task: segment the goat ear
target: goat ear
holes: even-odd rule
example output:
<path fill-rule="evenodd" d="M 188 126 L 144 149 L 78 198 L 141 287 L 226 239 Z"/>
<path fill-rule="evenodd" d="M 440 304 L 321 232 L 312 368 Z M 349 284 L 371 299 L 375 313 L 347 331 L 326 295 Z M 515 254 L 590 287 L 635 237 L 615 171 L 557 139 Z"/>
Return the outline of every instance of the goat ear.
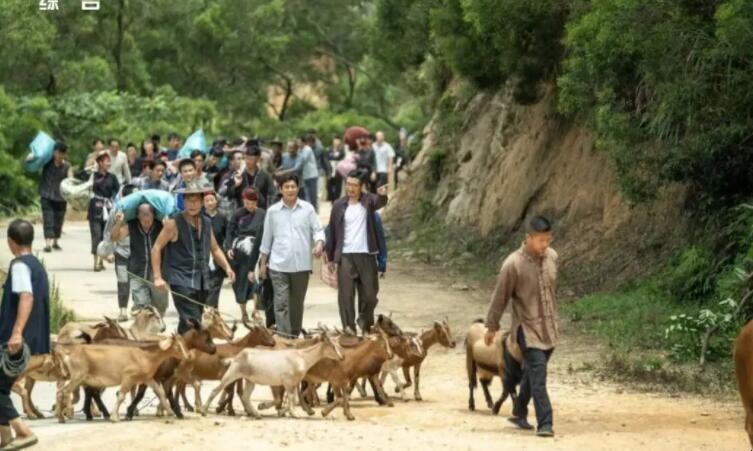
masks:
<path fill-rule="evenodd" d="M 442 327 L 442 323 L 439 321 L 434 321 L 434 327 L 442 328 L 440 327 Z"/>

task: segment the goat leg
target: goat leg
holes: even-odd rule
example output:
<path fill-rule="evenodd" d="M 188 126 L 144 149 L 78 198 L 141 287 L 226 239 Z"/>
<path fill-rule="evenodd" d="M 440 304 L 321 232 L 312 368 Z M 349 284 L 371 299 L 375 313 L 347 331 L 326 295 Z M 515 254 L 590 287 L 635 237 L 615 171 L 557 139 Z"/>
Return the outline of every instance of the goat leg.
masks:
<path fill-rule="evenodd" d="M 188 400 L 186 392 L 186 385 L 187 384 L 183 383 L 180 388 L 180 395 L 184 405 L 185 410 L 189 412 L 193 412 L 194 411 L 194 407 L 192 406 Z M 196 404 L 198 409 L 199 406 L 200 408 L 200 404 Z"/>
<path fill-rule="evenodd" d="M 315 384 L 309 383 L 303 380 L 300 385 L 302 390 L 305 393 L 300 398 L 300 402 L 301 406 L 307 414 L 307 415 L 311 416 L 315 413 L 312 407 L 313 401 L 313 396 L 311 396 L 312 390 L 315 394 Z"/>
<path fill-rule="evenodd" d="M 410 366 L 403 366 L 402 368 L 404 377 L 405 379 L 405 383 L 403 384 L 403 388 L 407 388 L 411 386 L 412 384 L 410 373 Z"/>
<path fill-rule="evenodd" d="M 160 403 L 165 412 L 169 415 L 173 413 L 170 407 L 166 398 L 165 392 L 162 385 L 154 380 L 148 382 L 149 387 L 156 393 L 160 401 Z"/>
<path fill-rule="evenodd" d="M 493 408 L 493 402 L 489 389 L 489 385 L 491 384 L 491 380 L 485 379 L 480 379 L 480 381 L 482 388 L 485 400 L 487 404 L 487 407 L 491 409 Z"/>
<path fill-rule="evenodd" d="M 395 392 L 400 394 L 402 400 L 405 401 L 405 396 L 406 390 L 402 387 L 402 383 L 399 378 L 399 376 L 396 369 L 390 369 L 389 374 L 395 384 Z M 380 380 L 381 385 L 384 386 L 384 382 Z"/>
<path fill-rule="evenodd" d="M 366 389 L 366 384 L 367 378 L 365 377 L 360 380 L 360 384 L 358 380 L 355 382 L 356 388 L 358 389 L 360 397 L 365 399 L 368 395 Z"/>
<path fill-rule="evenodd" d="M 388 395 L 384 392 L 383 388 L 379 382 L 377 375 L 372 375 L 367 378 L 374 392 L 374 398 L 376 402 L 380 405 L 386 405 L 390 407 L 394 407 L 393 402 L 389 399 Z"/>
<path fill-rule="evenodd" d="M 91 396 L 94 401 L 96 406 L 105 420 L 109 420 L 110 415 L 105 406 L 101 398 L 101 394 L 103 391 L 99 389 L 93 388 L 91 394 Z"/>
<path fill-rule="evenodd" d="M 34 412 L 30 402 L 29 390 L 27 389 L 28 383 L 31 379 L 30 377 L 26 376 L 15 381 L 11 389 L 14 392 L 20 396 L 22 401 L 23 410 L 26 415 L 28 419 L 33 419 L 37 418 Z"/>
<path fill-rule="evenodd" d="M 163 389 L 167 398 L 169 404 L 176 418 L 183 419 L 184 417 L 177 397 L 173 388 L 175 384 L 175 378 L 173 377 L 163 382 Z"/>
<path fill-rule="evenodd" d="M 351 412 L 350 407 L 350 394 L 345 391 L 341 391 L 341 402 L 344 414 L 349 421 L 355 420 L 355 418 Z"/>
<path fill-rule="evenodd" d="M 414 366 L 414 376 L 415 380 L 414 391 L 414 399 L 417 401 L 422 401 L 422 397 L 420 393 L 420 377 L 421 361 Z"/>
<path fill-rule="evenodd" d="M 84 389 L 84 401 L 83 410 L 87 421 L 92 421 L 93 417 L 91 411 L 91 406 L 92 398 L 90 390 L 87 386 Z"/>
<path fill-rule="evenodd" d="M 260 419 L 261 417 L 260 413 L 256 410 L 250 400 L 251 395 L 255 387 L 255 384 L 249 380 L 246 380 L 243 391 L 242 395 L 240 397 L 245 411 L 248 416 L 252 416 L 257 419 Z"/>
<path fill-rule="evenodd" d="M 143 399 L 147 387 L 143 384 L 138 386 L 138 390 L 130 405 L 128 407 L 126 413 L 126 419 L 130 421 L 133 419 L 134 413 L 137 408 L 138 404 Z"/>

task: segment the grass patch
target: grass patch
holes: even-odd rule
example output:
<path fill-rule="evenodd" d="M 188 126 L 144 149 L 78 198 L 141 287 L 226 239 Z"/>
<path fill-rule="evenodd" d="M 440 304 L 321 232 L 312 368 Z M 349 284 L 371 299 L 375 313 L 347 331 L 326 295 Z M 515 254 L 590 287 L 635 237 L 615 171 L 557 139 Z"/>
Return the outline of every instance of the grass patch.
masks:
<path fill-rule="evenodd" d="M 60 294 L 59 284 L 54 277 L 49 281 L 50 309 L 50 333 L 57 333 L 62 326 L 71 321 L 75 321 L 75 315 L 72 309 L 67 308 L 64 303 Z M 3 270 L 0 270 L 0 284 L 4 284 L 8 274 Z"/>
<path fill-rule="evenodd" d="M 572 326 L 578 333 L 594 338 L 604 344 L 605 348 L 595 372 L 602 378 L 635 384 L 649 390 L 676 391 L 706 394 L 722 394 L 734 389 L 734 381 L 731 358 L 702 367 L 695 363 L 678 363 L 672 360 L 670 353 L 671 345 L 664 334 L 670 315 L 688 312 L 688 306 L 675 302 L 662 290 L 649 283 L 618 292 L 594 294 L 575 301 L 562 304 L 562 317 L 569 320 Z"/>

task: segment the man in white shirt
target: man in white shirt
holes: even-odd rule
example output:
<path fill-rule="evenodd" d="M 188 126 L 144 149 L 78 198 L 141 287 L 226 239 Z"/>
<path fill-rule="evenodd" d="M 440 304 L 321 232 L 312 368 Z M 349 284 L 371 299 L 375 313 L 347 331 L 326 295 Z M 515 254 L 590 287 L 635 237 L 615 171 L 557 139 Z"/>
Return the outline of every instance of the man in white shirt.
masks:
<path fill-rule="evenodd" d="M 303 305 L 308 285 L 309 277 L 313 267 L 312 254 L 318 258 L 322 255 L 324 243 L 324 232 L 313 206 L 309 203 L 298 198 L 299 184 L 298 178 L 295 174 L 289 173 L 279 177 L 282 200 L 271 206 L 266 213 L 260 250 L 259 277 L 265 279 L 268 273 L 273 285 L 275 318 L 278 331 L 290 336 L 297 337 L 301 331 L 303 316 Z"/>
<path fill-rule="evenodd" d="M 385 137 L 383 131 L 378 131 L 376 134 L 376 141 L 373 145 L 376 160 L 377 186 L 387 185 L 389 180 L 393 178 L 395 151 L 391 145 L 385 141 Z"/>
<path fill-rule="evenodd" d="M 367 176 L 365 172 L 351 171 L 346 180 L 346 196 L 336 201 L 333 205 L 330 217 L 326 249 L 330 265 L 337 265 L 338 283 L 338 302 L 342 326 L 356 332 L 356 310 L 354 306 L 355 293 L 358 292 L 358 326 L 365 335 L 374 323 L 374 312 L 378 302 L 377 294 L 379 289 L 377 265 L 377 258 L 381 245 L 377 237 L 375 218 L 376 211 L 388 203 L 387 188 L 384 184 L 377 189 L 377 195 L 364 191 Z"/>
<path fill-rule="evenodd" d="M 131 177 L 130 168 L 127 156 L 125 153 L 120 151 L 120 144 L 118 139 L 114 138 L 110 138 L 109 143 L 109 151 L 111 159 L 111 165 L 109 172 L 116 176 L 118 182 L 122 185 L 131 181 Z"/>

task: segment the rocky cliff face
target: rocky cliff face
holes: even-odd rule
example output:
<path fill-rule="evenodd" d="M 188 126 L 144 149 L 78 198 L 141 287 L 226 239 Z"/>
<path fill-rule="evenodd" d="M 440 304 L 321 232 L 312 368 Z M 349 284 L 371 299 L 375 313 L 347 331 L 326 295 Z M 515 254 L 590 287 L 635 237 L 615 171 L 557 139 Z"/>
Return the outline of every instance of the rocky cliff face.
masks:
<path fill-rule="evenodd" d="M 524 106 L 515 104 L 508 89 L 494 94 L 476 94 L 470 101 L 454 106 L 462 124 L 450 138 L 442 137 L 441 175 L 437 177 L 436 152 L 441 121 L 436 118 L 425 129 L 422 150 L 412 164 L 412 174 L 396 194 L 385 214 L 388 221 L 403 225 L 421 201 L 430 201 L 448 225 L 471 231 L 503 245 L 512 246 L 521 239 L 526 222 L 534 215 L 542 214 L 554 220 L 556 229 L 555 247 L 561 256 L 562 269 L 570 286 L 581 292 L 613 287 L 621 281 L 641 274 L 658 258 L 665 257 L 682 239 L 686 222 L 683 211 L 686 191 L 681 187 L 672 187 L 660 192 L 654 202 L 632 206 L 618 192 L 612 169 L 605 154 L 595 149 L 594 135 L 587 127 L 567 121 L 556 113 L 556 99 L 552 88 L 547 88 L 538 104 Z"/>

